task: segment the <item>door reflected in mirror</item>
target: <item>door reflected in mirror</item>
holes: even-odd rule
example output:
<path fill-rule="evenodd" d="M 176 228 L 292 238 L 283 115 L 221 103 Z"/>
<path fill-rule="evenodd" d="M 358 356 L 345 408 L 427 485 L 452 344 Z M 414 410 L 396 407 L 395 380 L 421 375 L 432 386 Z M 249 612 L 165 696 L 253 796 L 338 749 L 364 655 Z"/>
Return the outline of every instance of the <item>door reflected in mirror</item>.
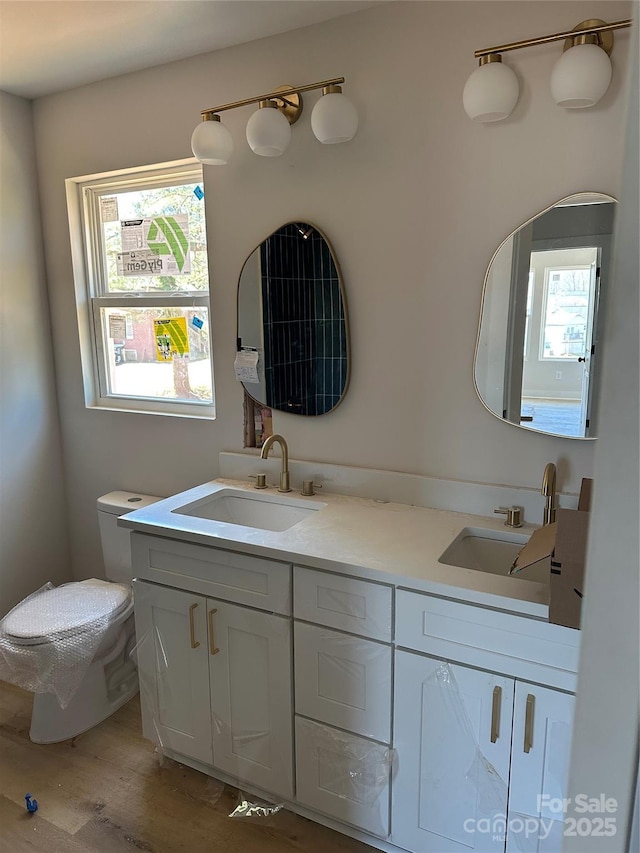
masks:
<path fill-rule="evenodd" d="M 301 415 L 320 415 L 332 411 L 343 399 L 349 380 L 349 341 L 345 292 L 337 260 L 325 236 L 317 227 L 303 222 L 286 223 L 265 240 L 248 257 L 241 272 L 238 288 L 238 348 L 259 353 L 256 380 L 242 383 L 249 396 L 261 405 Z"/>
<path fill-rule="evenodd" d="M 517 426 L 557 436 L 592 439 L 597 436 L 596 412 L 599 387 L 599 360 L 609 275 L 616 199 L 599 193 L 578 193 L 560 201 L 516 229 L 497 249 L 486 271 L 474 365 L 475 386 L 481 400 L 492 414 Z"/>

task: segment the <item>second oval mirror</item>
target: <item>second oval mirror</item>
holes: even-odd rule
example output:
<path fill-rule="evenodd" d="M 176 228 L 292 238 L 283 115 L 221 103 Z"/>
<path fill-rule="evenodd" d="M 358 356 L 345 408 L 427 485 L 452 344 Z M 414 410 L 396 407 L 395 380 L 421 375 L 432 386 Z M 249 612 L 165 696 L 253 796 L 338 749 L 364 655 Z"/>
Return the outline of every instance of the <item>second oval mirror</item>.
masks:
<path fill-rule="evenodd" d="M 242 269 L 238 287 L 238 349 L 247 352 L 258 352 L 257 381 L 243 381 L 244 390 L 258 403 L 279 410 L 304 415 L 320 415 L 331 411 L 341 402 L 349 382 L 349 341 L 345 293 L 338 264 L 326 238 L 318 228 L 302 221 L 284 224 L 263 242 L 248 257 Z"/>
<path fill-rule="evenodd" d="M 497 417 L 524 428 L 559 436 L 593 439 L 598 434 L 595 419 L 598 390 L 601 329 L 609 282 L 615 199 L 599 193 L 579 193 L 563 199 L 519 227 L 497 249 L 486 271 L 474 366 L 475 387 L 483 403 Z"/>

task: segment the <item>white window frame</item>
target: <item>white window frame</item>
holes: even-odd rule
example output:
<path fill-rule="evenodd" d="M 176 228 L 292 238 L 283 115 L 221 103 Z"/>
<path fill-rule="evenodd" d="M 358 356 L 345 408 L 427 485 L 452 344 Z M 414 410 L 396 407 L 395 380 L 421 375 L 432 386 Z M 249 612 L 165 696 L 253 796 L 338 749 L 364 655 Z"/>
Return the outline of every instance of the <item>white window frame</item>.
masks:
<path fill-rule="evenodd" d="M 578 270 L 590 270 L 593 264 L 576 264 L 566 265 L 556 264 L 545 267 L 543 290 L 543 299 L 538 346 L 538 358 L 540 363 L 562 363 L 569 364 L 578 362 L 578 355 L 568 356 L 546 356 L 544 349 L 546 330 L 547 311 L 550 287 L 551 283 L 550 278 L 551 273 L 558 272 Z M 589 297 L 590 303 L 594 296 L 590 289 Z M 589 303 L 588 310 L 588 316 L 590 307 Z"/>
<path fill-rule="evenodd" d="M 107 276 L 101 242 L 100 197 L 146 186 L 155 187 L 170 186 L 181 183 L 203 183 L 202 165 L 195 158 L 175 162 L 66 179 L 66 189 L 70 231 L 73 272 L 78 318 L 85 407 L 99 410 L 132 412 L 209 419 L 215 418 L 215 393 L 213 377 L 213 343 L 210 336 L 210 361 L 213 399 L 211 403 L 162 398 L 127 396 L 108 393 L 105 367 L 103 330 L 99 318 L 101 308 L 172 308 L 184 306 L 201 306 L 207 309 L 211 329 L 210 290 L 152 293 L 131 291 L 115 294 L 108 292 Z"/>

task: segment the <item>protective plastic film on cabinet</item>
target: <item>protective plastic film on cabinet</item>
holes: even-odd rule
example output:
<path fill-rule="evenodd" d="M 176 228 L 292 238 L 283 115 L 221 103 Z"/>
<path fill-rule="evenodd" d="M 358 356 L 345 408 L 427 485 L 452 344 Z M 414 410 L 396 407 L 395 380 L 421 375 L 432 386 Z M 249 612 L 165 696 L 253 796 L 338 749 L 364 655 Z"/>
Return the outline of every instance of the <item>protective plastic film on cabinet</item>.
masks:
<path fill-rule="evenodd" d="M 394 746 L 398 752 L 398 769 L 394 776 L 391 839 L 396 845 L 411 850 L 437 851 L 470 849 L 487 853 L 504 853 L 509 757 L 511 736 L 501 724 L 493 726 L 491 706 L 493 684 L 499 688 L 493 695 L 501 697 L 505 710 L 513 704 L 506 680 L 482 671 L 450 665 L 439 660 L 396 650 L 395 683 Z"/>
<path fill-rule="evenodd" d="M 11 610 L 0 622 L 0 679 L 10 682 L 35 693 L 53 693 L 61 708 L 66 708 L 80 686 L 111 625 L 113 613 L 128 607 L 130 592 L 127 586 L 95 580 L 91 580 L 57 587 L 50 583 L 43 586 Z"/>
<path fill-rule="evenodd" d="M 450 734 L 445 746 L 448 750 L 452 741 L 456 743 L 455 755 L 465 762 L 456 789 L 459 802 L 463 809 L 466 801 L 468 811 L 462 824 L 460 836 L 477 849 L 504 849 L 505 840 L 507 853 L 555 853 L 562 848 L 562 816 L 554 815 L 548 808 L 535 814 L 523 814 L 506 808 L 509 798 L 506 777 L 510 765 L 505 765 L 503 777 L 482 750 L 467 708 L 478 712 L 477 719 L 485 720 L 472 697 L 472 690 L 459 686 L 452 666 L 442 662 L 423 683 L 423 696 L 428 695 L 428 716 L 433 726 L 440 726 L 445 719 Z M 453 756 L 447 765 L 446 756 L 431 753 L 432 762 L 427 771 L 424 799 L 429 801 L 429 814 L 422 815 L 425 823 L 438 835 L 438 814 L 448 815 L 446 799 L 451 793 L 451 773 L 457 773 Z M 500 723 L 500 713 L 496 714 L 496 702 L 493 704 L 491 741 L 499 741 L 504 737 L 510 740 Z M 558 730 L 556 739 L 558 744 L 568 739 Z M 438 790 L 443 795 L 443 801 L 438 803 Z M 554 739 L 552 723 L 548 736 Z M 442 835 L 447 835 L 443 824 Z M 501 695 L 494 693 L 494 699 Z"/>
<path fill-rule="evenodd" d="M 322 572 L 294 565 L 294 614 L 296 618 L 383 642 L 392 642 L 392 587 L 373 583 L 349 577 Z"/>
<path fill-rule="evenodd" d="M 389 834 L 389 800 L 390 778 L 396 756 L 394 750 L 386 746 L 297 716 L 296 722 L 297 780 L 297 799 L 302 802 L 354 826 L 383 838 Z"/>
<path fill-rule="evenodd" d="M 159 770 L 168 784 L 185 792 L 194 799 L 200 800 L 212 806 L 218 802 L 224 793 L 225 784 L 215 778 L 193 771 L 177 757 L 173 757 L 176 745 L 172 740 L 171 733 L 167 736 L 162 720 L 166 709 L 174 706 L 180 699 L 171 683 L 169 669 L 172 665 L 170 652 L 158 626 L 137 637 L 137 641 L 131 652 L 131 660 L 138 668 L 140 696 L 144 735 L 156 745 L 155 753 Z M 147 666 L 139 667 L 140 658 L 153 657 L 156 666 L 154 678 Z"/>
<path fill-rule="evenodd" d="M 153 741 L 164 758 L 202 765 L 236 785 L 286 799 L 293 798 L 293 771 L 291 705 L 291 632 L 288 618 L 213 599 L 134 581 L 136 596 L 136 620 L 138 643 L 135 651 L 139 672 L 144 736 Z M 234 818 L 271 818 L 281 806 L 242 794 L 231 813 Z M 211 800 L 220 796 L 220 783 L 211 782 Z"/>
<path fill-rule="evenodd" d="M 295 622 L 295 667 L 296 713 L 383 743 L 390 743 L 391 733 L 392 671 L 392 651 L 389 645 L 318 626 Z"/>

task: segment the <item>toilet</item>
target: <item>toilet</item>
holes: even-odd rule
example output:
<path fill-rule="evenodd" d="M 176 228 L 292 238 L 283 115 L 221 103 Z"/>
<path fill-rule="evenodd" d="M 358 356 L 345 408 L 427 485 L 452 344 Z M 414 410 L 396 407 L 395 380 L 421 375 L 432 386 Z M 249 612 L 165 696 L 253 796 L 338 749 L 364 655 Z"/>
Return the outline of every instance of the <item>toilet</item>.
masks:
<path fill-rule="evenodd" d="M 15 683 L 20 683 L 20 660 L 24 651 L 25 666 L 52 672 L 51 678 L 65 684 L 87 668 L 79 685 L 63 709 L 53 692 L 35 692 L 29 739 L 36 743 L 53 743 L 69 739 L 93 727 L 108 717 L 138 692 L 137 670 L 130 656 L 136 644 L 133 615 L 132 569 L 129 530 L 117 526 L 118 517 L 156 502 L 162 498 L 121 491 L 114 491 L 97 499 L 97 507 L 106 581 L 94 579 L 61 585 L 27 598 L 5 617 L 2 624 L 4 638 L 14 648 L 17 674 Z M 74 670 L 74 660 L 83 658 L 83 643 L 85 663 Z"/>

